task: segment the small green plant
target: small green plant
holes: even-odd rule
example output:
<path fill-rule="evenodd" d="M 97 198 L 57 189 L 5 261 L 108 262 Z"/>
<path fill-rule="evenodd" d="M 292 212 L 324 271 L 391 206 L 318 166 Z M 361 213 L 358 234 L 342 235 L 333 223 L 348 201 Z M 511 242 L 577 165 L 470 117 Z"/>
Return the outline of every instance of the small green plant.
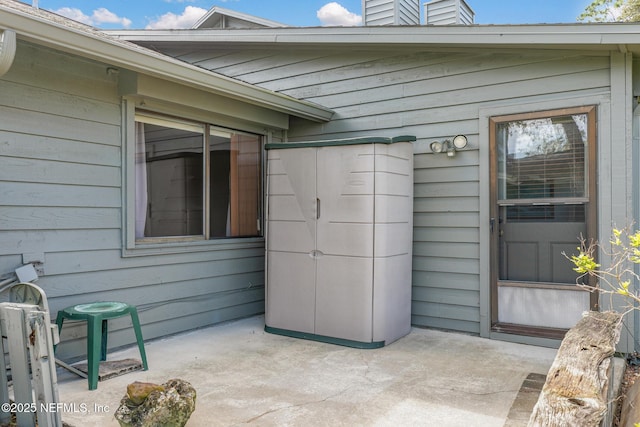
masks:
<path fill-rule="evenodd" d="M 640 302 L 640 296 L 629 287 L 634 279 L 640 279 L 634 268 L 635 264 L 640 264 L 640 230 L 631 233 L 629 228 L 621 229 L 613 228 L 612 237 L 609 243 L 609 247 L 605 248 L 600 244 L 594 242 L 588 243 L 581 238 L 581 245 L 576 249 L 580 252 L 576 255 L 566 256 L 574 265 L 573 270 L 581 275 L 578 278 L 578 286 L 605 294 L 615 294 L 630 298 L 632 303 Z M 609 265 L 606 269 L 602 269 L 600 264 L 596 262 L 596 254 L 599 248 L 603 257 L 608 257 Z M 583 282 L 586 276 L 594 277 L 596 283 Z"/>

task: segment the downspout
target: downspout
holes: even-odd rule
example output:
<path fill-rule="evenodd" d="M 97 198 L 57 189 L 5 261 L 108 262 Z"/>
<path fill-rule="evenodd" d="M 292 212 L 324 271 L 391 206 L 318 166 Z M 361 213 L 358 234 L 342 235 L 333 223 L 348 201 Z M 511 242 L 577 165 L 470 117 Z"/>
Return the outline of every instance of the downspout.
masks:
<path fill-rule="evenodd" d="M 640 178 L 640 172 L 638 166 L 640 166 L 640 98 L 633 98 L 636 102 L 636 106 L 633 111 L 632 126 L 632 142 L 633 182 L 632 189 L 634 196 L 633 214 L 636 226 L 639 224 L 640 216 L 640 189 L 638 185 Z M 635 352 L 640 352 L 640 312 L 638 302 L 634 301 L 634 331 L 633 335 Z M 640 285 L 636 279 L 635 284 L 636 288 L 634 293 L 638 294 Z M 638 265 L 634 265 L 634 272 L 639 273 Z"/>
<path fill-rule="evenodd" d="M 10 68 L 12 66 L 15 55 L 16 49 L 16 33 L 11 30 L 5 29 L 0 31 L 0 77 L 4 75 Z"/>

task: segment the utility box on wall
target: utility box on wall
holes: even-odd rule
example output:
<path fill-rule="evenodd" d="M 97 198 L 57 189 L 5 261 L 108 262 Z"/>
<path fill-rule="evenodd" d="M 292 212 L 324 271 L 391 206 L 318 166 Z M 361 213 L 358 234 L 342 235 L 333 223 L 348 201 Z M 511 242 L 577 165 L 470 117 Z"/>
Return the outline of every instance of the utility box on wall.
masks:
<path fill-rule="evenodd" d="M 394 341 L 410 332 L 413 204 L 413 136 L 393 138 L 367 138 L 267 145 L 266 316 L 265 331 L 362 348 L 377 348 Z"/>

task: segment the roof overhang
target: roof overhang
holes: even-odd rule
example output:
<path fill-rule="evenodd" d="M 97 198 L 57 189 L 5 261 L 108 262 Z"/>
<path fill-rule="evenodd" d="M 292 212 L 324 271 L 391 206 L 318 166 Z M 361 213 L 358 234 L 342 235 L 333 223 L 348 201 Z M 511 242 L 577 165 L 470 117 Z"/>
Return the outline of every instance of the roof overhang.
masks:
<path fill-rule="evenodd" d="M 324 107 L 236 80 L 174 59 L 134 44 L 124 41 L 98 30 L 29 6 L 18 2 L 12 2 L 10 7 L 6 1 L 0 1 L 0 29 L 9 29 L 15 31 L 19 39 L 98 61 L 114 66 L 178 83 L 204 91 L 224 96 L 258 106 L 315 121 L 323 122 L 331 119 L 333 111 Z"/>
<path fill-rule="evenodd" d="M 164 30 L 132 30 L 112 31 L 108 32 L 129 41 L 142 44 L 186 42 L 197 43 L 217 43 L 286 46 L 296 45 L 303 46 L 350 47 L 357 46 L 361 48 L 385 46 L 389 48 L 427 46 L 437 48 L 508 48 L 553 49 L 610 50 L 640 52 L 640 24 L 634 23 L 584 24 L 495 25 L 402 26 L 340 27 L 306 27 L 239 29 Z"/>

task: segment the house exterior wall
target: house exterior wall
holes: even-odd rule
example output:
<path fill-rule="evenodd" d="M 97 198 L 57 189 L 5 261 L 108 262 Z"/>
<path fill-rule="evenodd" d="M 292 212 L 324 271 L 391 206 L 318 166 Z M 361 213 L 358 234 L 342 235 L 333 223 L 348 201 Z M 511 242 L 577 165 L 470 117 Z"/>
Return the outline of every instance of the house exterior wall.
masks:
<path fill-rule="evenodd" d="M 123 125 L 123 106 L 119 92 L 119 72 L 107 71 L 109 66 L 19 41 L 14 65 L 0 80 L 0 240 L 0 274 L 10 273 L 25 261 L 42 258 L 44 273 L 37 282 L 46 292 L 53 319 L 59 309 L 75 304 L 114 300 L 137 305 L 145 340 L 264 312 L 264 239 L 233 239 L 190 250 L 168 250 L 158 247 L 143 253 L 124 253 L 125 220 L 127 209 L 125 161 L 126 146 Z M 58 354 L 64 361 L 86 355 L 86 324 L 65 323 Z M 114 347 L 135 343 L 129 319 L 121 318 L 110 321 L 109 346 Z"/>
<path fill-rule="evenodd" d="M 478 49 L 474 51 L 421 49 L 386 51 L 299 49 L 259 51 L 227 48 L 213 50 L 193 49 L 178 58 L 242 80 L 331 108 L 336 112 L 333 121 L 322 125 L 293 120 L 288 138 L 293 141 L 356 137 L 371 135 L 416 135 L 415 154 L 415 178 L 412 321 L 414 325 L 461 331 L 491 336 L 489 321 L 489 229 L 488 206 L 489 190 L 488 117 L 494 114 L 507 114 L 596 104 L 598 117 L 598 187 L 599 193 L 598 234 L 606 239 L 612 223 L 622 224 L 632 218 L 630 181 L 631 173 L 630 129 L 629 54 L 557 50 L 537 51 Z M 430 153 L 429 144 L 458 134 L 467 135 L 470 144 L 453 158 Z M 515 338 L 527 342 L 555 345 L 559 343 Z M 629 337 L 622 337 L 622 348 L 629 348 Z"/>
<path fill-rule="evenodd" d="M 295 141 L 374 136 L 416 135 L 414 168 L 413 324 L 492 336 L 489 329 L 488 266 L 488 116 L 587 105 L 598 106 L 598 235 L 606 241 L 612 224 L 625 224 L 633 215 L 631 116 L 632 100 L 631 54 L 558 50 L 541 51 L 489 50 L 413 50 L 239 49 L 225 48 L 179 49 L 167 53 L 209 69 L 333 109 L 336 113 L 332 122 L 320 124 L 292 118 L 287 139 Z M 128 247 L 127 206 L 131 191 L 126 185 L 129 147 L 122 112 L 135 103 L 135 96 L 123 104 L 120 96 L 125 72 L 108 73 L 105 65 L 20 42 L 14 66 L 0 81 L 0 273 L 9 272 L 30 258 L 43 257 L 45 273 L 39 283 L 47 292 L 52 313 L 72 304 L 101 300 L 121 300 L 138 306 L 146 340 L 260 312 L 264 310 L 264 242 L 260 239 L 177 250 L 154 248 L 137 252 Z M 68 326 L 63 331 L 62 359 L 84 355 L 84 325 Z M 453 158 L 430 153 L 429 142 L 464 133 L 470 145 Z M 113 348 L 134 342 L 127 319 L 117 319 L 111 324 L 110 343 Z M 148 104 L 170 114 L 182 95 L 168 84 L 165 102 L 150 100 Z M 633 322 L 627 323 L 620 350 L 632 351 Z M 272 141 L 281 140 L 281 120 L 273 119 L 274 128 L 267 131 Z M 206 100 L 199 100 L 197 118 L 207 119 Z M 145 79 L 148 95 L 160 83 Z"/>

